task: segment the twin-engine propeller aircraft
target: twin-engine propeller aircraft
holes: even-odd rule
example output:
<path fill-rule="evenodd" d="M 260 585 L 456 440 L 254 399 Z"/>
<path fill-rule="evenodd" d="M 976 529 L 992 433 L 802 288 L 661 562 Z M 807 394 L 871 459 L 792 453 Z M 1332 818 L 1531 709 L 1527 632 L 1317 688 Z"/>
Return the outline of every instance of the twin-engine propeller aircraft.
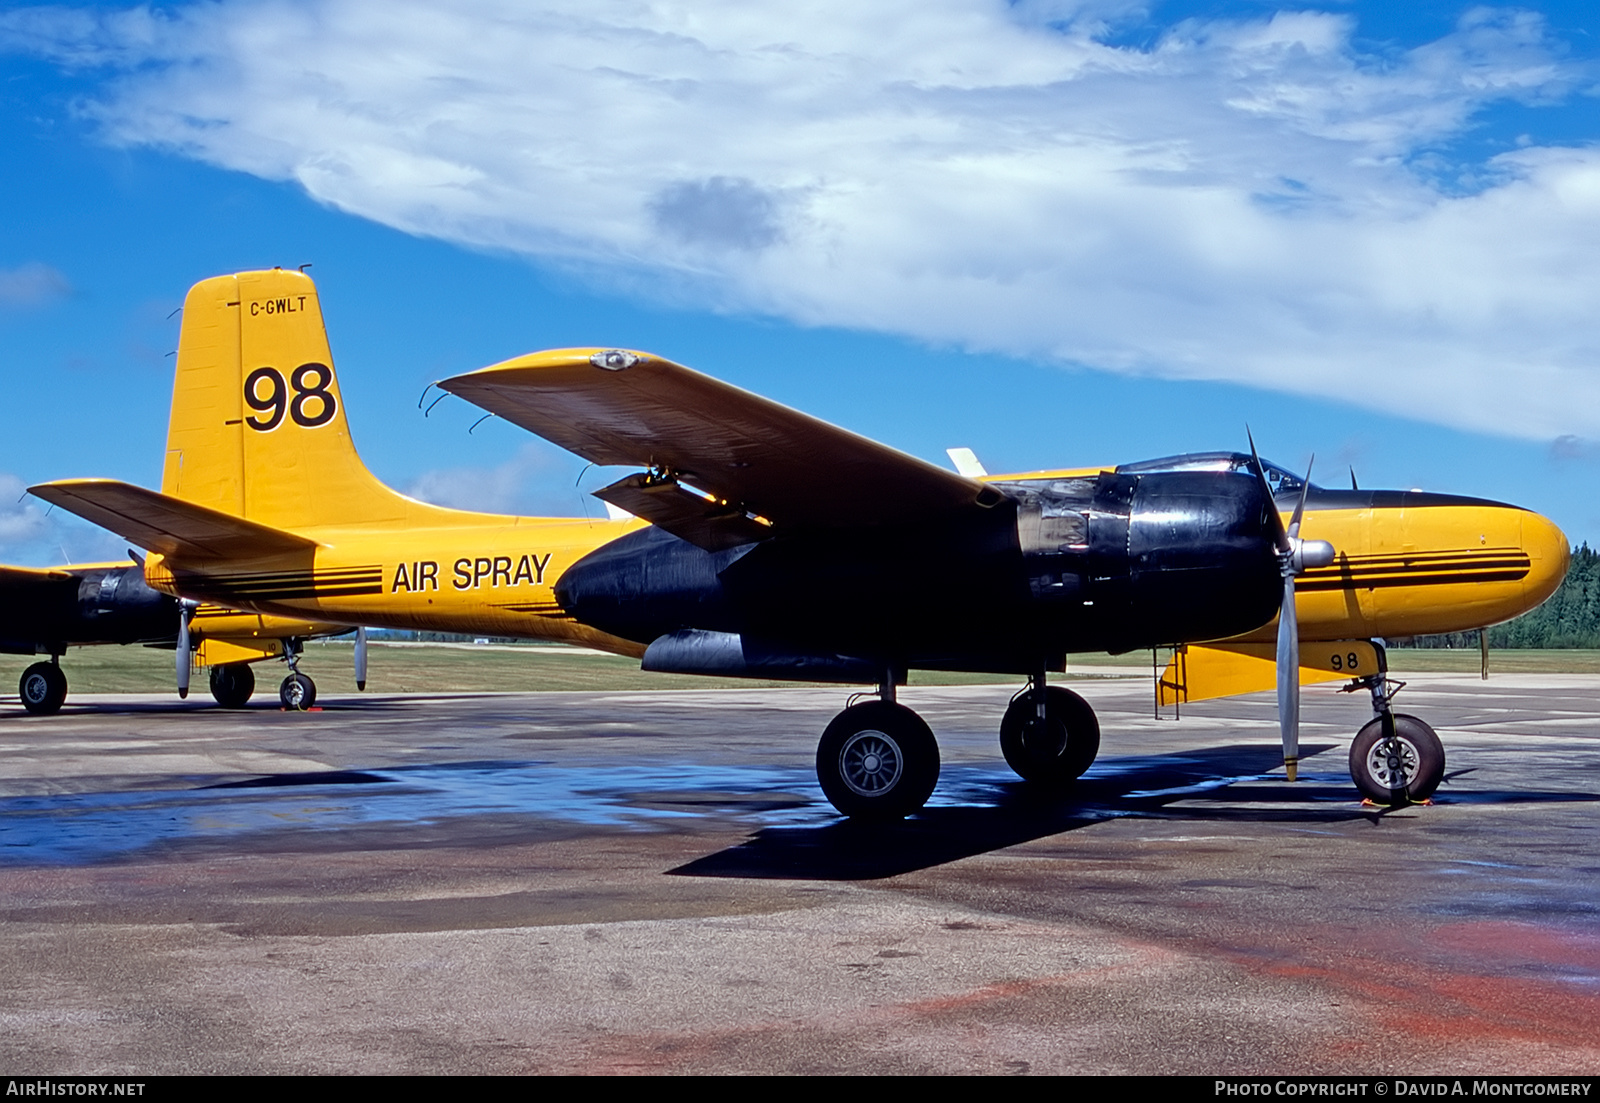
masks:
<path fill-rule="evenodd" d="M 939 751 L 928 725 L 894 698 L 909 669 L 972 670 L 1028 677 L 1000 725 L 1001 751 L 1018 774 L 1043 789 L 1068 784 L 1089 768 L 1100 746 L 1097 720 L 1082 698 L 1046 681 L 1069 654 L 1224 641 L 1188 650 L 1167 682 L 1190 699 L 1258 688 L 1260 665 L 1283 672 L 1280 717 L 1292 777 L 1300 682 L 1332 670 L 1371 690 L 1379 739 L 1352 770 L 1362 791 L 1392 800 L 1422 799 L 1440 782 L 1444 752 L 1427 726 L 1392 714 L 1380 635 L 1475 628 L 1532 609 L 1558 586 L 1568 560 L 1565 539 L 1551 523 L 1523 509 L 1470 499 L 1382 492 L 1332 499 L 1253 457 L 1182 457 L 1152 464 L 994 476 L 950 472 L 659 358 L 620 349 L 538 352 L 439 385 L 596 463 L 643 467 L 596 495 L 647 522 L 509 518 L 438 509 L 394 494 L 365 471 L 351 444 L 313 285 L 305 275 L 274 270 L 206 280 L 186 300 L 162 494 L 102 479 L 46 483 L 32 492 L 151 549 L 145 577 L 161 591 L 270 614 L 567 640 L 641 657 L 645 669 L 876 684 L 878 700 L 846 708 L 826 729 L 817 752 L 818 779 L 832 803 L 848 816 L 894 819 L 921 808 L 938 781 Z M 1286 524 L 1274 493 L 1294 509 Z"/>
<path fill-rule="evenodd" d="M 595 463 L 644 467 L 596 495 L 654 523 L 584 557 L 556 581 L 556 601 L 578 621 L 645 646 L 645 670 L 878 683 L 878 700 L 845 709 L 824 732 L 816 763 L 827 796 L 846 815 L 897 817 L 922 806 L 938 778 L 938 750 L 928 726 L 894 699 L 910 668 L 1018 673 L 1030 679 L 1000 723 L 1005 760 L 1028 782 L 1057 787 L 1082 775 L 1097 754 L 1100 732 L 1088 703 L 1045 680 L 1072 653 L 1180 645 L 1162 692 L 1173 701 L 1277 687 L 1287 777 L 1296 778 L 1300 682 L 1344 677 L 1370 692 L 1376 717 L 1352 744 L 1351 776 L 1366 797 L 1391 802 L 1427 799 L 1444 776 L 1444 748 L 1426 723 L 1394 712 L 1381 637 L 1464 630 L 1508 620 L 1547 599 L 1567 571 L 1569 545 L 1554 524 L 1524 509 L 1476 499 L 1412 492 L 1326 491 L 1251 455 L 1203 454 L 1114 467 L 987 476 L 968 450 L 951 451 L 962 475 L 929 464 L 654 356 L 627 350 L 574 349 L 534 353 L 438 385 Z"/>
<path fill-rule="evenodd" d="M 281 656 L 292 666 L 279 693 L 285 707 L 308 708 L 314 699 L 315 685 L 292 667 L 303 638 L 348 632 L 344 626 L 259 615 L 179 599 L 149 587 L 138 563 L 126 562 L 40 568 L 0 566 L 0 653 L 50 656 L 25 668 L 18 684 L 22 704 L 31 714 L 46 715 L 60 710 L 69 688 L 59 660 L 69 646 L 100 644 L 139 644 L 176 649 L 176 680 L 180 696 L 187 696 L 191 667 L 209 667 L 210 692 L 222 707 L 241 708 L 254 693 L 255 679 L 250 663 Z M 364 632 L 358 632 L 357 681 L 364 684 Z"/>

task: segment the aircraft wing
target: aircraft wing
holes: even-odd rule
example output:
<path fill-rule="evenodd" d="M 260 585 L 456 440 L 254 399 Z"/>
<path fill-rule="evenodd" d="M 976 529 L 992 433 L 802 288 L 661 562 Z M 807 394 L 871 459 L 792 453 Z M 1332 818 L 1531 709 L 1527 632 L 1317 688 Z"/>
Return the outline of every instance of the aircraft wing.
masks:
<path fill-rule="evenodd" d="M 316 541 L 126 483 L 103 479 L 59 480 L 28 488 L 30 493 L 120 535 L 136 545 L 166 556 L 213 558 L 249 558 L 313 549 Z"/>
<path fill-rule="evenodd" d="M 535 353 L 443 381 L 437 385 L 594 463 L 648 467 L 668 478 L 631 476 L 596 494 L 701 546 L 720 546 L 755 538 L 772 529 L 852 527 L 932 519 L 1003 500 L 993 488 L 661 358 L 622 350 L 567 349 Z M 678 484 L 677 479 L 715 498 L 697 498 Z"/>

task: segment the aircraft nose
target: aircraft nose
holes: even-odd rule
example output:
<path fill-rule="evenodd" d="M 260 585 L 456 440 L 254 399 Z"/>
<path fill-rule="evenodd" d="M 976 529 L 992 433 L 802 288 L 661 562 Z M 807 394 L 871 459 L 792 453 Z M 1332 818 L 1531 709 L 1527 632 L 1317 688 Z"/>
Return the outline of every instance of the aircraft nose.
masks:
<path fill-rule="evenodd" d="M 1553 522 L 1538 514 L 1526 511 L 1522 518 L 1521 547 L 1530 558 L 1530 570 L 1524 581 L 1524 592 L 1530 609 L 1543 602 L 1554 593 L 1566 576 L 1570 559 L 1570 544 L 1562 531 Z"/>

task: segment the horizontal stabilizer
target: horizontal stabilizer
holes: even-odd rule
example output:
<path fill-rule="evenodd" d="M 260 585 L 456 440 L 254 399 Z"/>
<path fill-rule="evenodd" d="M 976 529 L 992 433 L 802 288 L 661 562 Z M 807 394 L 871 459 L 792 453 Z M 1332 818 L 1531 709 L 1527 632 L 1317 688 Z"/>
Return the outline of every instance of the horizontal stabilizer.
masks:
<path fill-rule="evenodd" d="M 1241 643 L 1222 645 L 1188 645 L 1178 648 L 1158 683 L 1160 704 L 1166 706 L 1272 690 L 1277 687 L 1275 643 Z M 1299 645 L 1300 661 L 1299 683 L 1303 685 L 1363 677 L 1378 672 L 1376 648 L 1367 640 L 1319 641 L 1301 640 Z"/>
<path fill-rule="evenodd" d="M 143 548 L 171 557 L 228 559 L 261 557 L 309 550 L 318 546 L 313 540 L 140 487 L 112 480 L 83 479 L 57 481 L 28 488 L 30 493 L 109 530 Z"/>

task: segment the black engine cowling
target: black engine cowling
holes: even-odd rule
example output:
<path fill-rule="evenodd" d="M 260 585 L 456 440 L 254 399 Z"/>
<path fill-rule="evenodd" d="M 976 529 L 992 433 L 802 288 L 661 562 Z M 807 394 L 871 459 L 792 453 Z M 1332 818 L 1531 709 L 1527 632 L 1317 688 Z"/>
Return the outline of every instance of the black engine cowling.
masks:
<path fill-rule="evenodd" d="M 141 568 L 131 564 L 108 567 L 58 568 L 55 577 L 44 578 L 7 576 L 0 584 L 0 651 L 23 654 L 61 652 L 68 644 L 162 642 L 175 636 L 178 616 L 174 599 L 147 586 Z"/>

